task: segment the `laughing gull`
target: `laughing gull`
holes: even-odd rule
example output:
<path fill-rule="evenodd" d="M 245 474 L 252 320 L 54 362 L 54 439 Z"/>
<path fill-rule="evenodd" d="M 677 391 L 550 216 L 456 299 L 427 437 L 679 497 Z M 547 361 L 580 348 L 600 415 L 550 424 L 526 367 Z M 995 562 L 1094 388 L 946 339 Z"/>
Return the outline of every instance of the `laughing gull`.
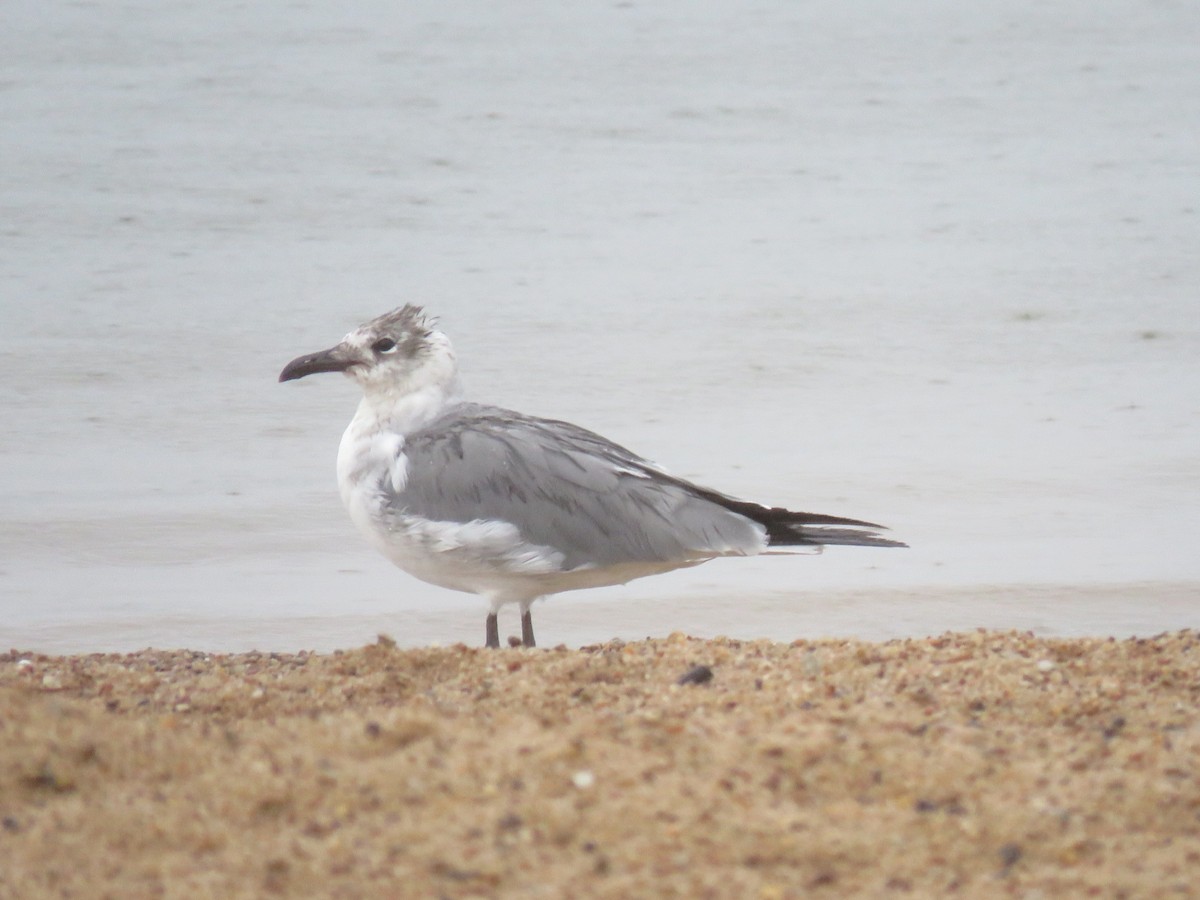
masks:
<path fill-rule="evenodd" d="M 341 496 L 354 522 L 385 557 L 416 578 L 443 587 L 482 595 L 491 606 L 486 622 L 486 647 L 499 647 L 497 612 L 507 603 L 520 605 L 523 646 L 535 646 L 530 607 L 535 599 L 568 590 L 618 584 L 725 556 L 750 556 L 786 548 L 819 548 L 825 545 L 904 547 L 903 543 L 878 536 L 882 526 L 860 520 L 800 512 L 743 501 L 688 482 L 595 433 L 566 422 L 544 419 L 464 400 L 452 344 L 418 306 L 405 305 L 360 326 L 332 348 L 296 358 L 278 376 L 281 382 L 323 372 L 342 372 L 360 385 L 364 396 L 338 447 L 337 472 Z"/>

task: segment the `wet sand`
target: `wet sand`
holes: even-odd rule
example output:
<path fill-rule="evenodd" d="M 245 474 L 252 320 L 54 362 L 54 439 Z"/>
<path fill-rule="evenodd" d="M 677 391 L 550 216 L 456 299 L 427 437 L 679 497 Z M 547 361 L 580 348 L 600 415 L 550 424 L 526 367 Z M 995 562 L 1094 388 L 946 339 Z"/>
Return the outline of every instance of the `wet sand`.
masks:
<path fill-rule="evenodd" d="M 397 649 L 390 640 L 334 654 L 207 654 L 181 651 L 63 657 L 14 652 L 0 656 L 0 896 L 242 897 L 275 896 L 679 896 L 776 898 L 818 896 L 1193 896 L 1200 859 L 1200 636 L 1188 630 L 1147 639 L 1044 639 L 1021 633 L 976 632 L 882 643 L 830 640 L 782 643 L 671 638 L 567 650 Z"/>

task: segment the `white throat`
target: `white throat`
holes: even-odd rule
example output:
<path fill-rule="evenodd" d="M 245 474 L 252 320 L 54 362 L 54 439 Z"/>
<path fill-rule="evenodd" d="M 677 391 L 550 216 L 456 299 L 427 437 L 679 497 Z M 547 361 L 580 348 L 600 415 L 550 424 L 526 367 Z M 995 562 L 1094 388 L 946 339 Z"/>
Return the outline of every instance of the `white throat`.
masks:
<path fill-rule="evenodd" d="M 381 389 L 376 387 L 366 390 L 351 425 L 356 423 L 369 424 L 375 430 L 383 429 L 403 436 L 423 427 L 433 420 L 447 407 L 461 401 L 463 394 L 461 382 L 456 372 L 451 379 L 415 385 L 396 385 Z"/>

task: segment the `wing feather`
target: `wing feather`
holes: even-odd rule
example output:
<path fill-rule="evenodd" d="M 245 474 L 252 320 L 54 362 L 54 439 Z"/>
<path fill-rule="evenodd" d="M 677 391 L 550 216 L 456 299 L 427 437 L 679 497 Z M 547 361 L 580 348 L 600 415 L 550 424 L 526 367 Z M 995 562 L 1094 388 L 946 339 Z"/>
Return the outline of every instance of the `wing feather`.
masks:
<path fill-rule="evenodd" d="M 406 439 L 404 451 L 409 466 L 404 487 L 385 498 L 391 511 L 450 523 L 489 520 L 512 523 L 529 543 L 550 547 L 562 554 L 565 569 L 623 564 L 697 561 L 719 555 L 759 554 L 766 546 L 765 528 L 742 514 L 729 510 L 624 448 L 578 426 L 475 404 L 461 404 Z"/>

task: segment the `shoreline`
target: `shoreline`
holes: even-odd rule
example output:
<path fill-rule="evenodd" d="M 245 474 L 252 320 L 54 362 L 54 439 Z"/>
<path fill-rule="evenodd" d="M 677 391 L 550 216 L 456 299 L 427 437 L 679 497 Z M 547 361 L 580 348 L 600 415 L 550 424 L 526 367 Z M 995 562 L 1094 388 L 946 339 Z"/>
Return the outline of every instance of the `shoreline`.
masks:
<path fill-rule="evenodd" d="M 1138 582 L 929 584 L 865 588 L 832 588 L 820 584 L 791 589 L 761 578 L 752 579 L 739 590 L 697 588 L 660 593 L 616 587 L 561 595 L 536 604 L 533 609 L 539 636 L 551 647 L 561 643 L 576 648 L 616 637 L 629 641 L 665 637 L 678 629 L 706 639 L 773 640 L 844 638 L 873 641 L 934 636 L 948 631 L 1017 630 L 1045 637 L 1150 636 L 1193 624 L 1200 581 L 1164 580 Z M 476 598 L 442 591 L 435 602 L 408 606 L 370 591 L 349 607 L 335 603 L 316 590 L 303 604 L 264 610 L 211 603 L 185 614 L 167 610 L 156 617 L 76 603 L 44 621 L 7 621 L 0 649 L 15 647 L 55 655 L 189 648 L 210 653 L 307 650 L 324 653 L 369 642 L 381 633 L 391 635 L 404 648 L 482 644 L 486 604 Z M 520 632 L 514 606 L 500 612 L 502 636 Z"/>
<path fill-rule="evenodd" d="M 0 653 L 0 855 L 0 894 L 181 893 L 192 896 L 528 895 L 621 896 L 642 893 L 764 897 L 914 895 L 1187 894 L 1200 859 L 1200 638 L 1188 630 L 1134 639 L 1045 639 L 1027 633 L 978 631 L 876 643 L 852 640 L 750 641 L 684 637 L 552 649 L 488 651 L 461 646 L 400 650 L 390 640 L 331 654 L 167 651 L 69 656 Z M 698 664 L 713 672 L 704 683 L 677 683 Z"/>

